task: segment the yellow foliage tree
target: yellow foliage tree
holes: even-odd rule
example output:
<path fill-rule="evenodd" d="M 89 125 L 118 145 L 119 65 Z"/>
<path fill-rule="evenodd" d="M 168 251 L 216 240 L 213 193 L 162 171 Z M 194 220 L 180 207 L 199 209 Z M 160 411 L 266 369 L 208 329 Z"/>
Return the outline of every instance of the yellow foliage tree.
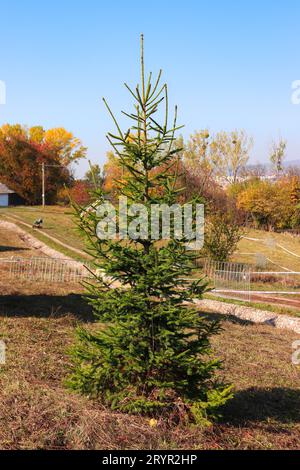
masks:
<path fill-rule="evenodd" d="M 269 230 L 287 228 L 294 226 L 294 221 L 295 206 L 292 202 L 291 195 L 291 184 L 289 179 L 284 178 L 274 183 L 267 181 L 262 181 L 258 179 L 251 182 L 237 197 L 237 201 L 238 207 L 242 209 L 248 213 L 257 227 L 266 228 Z"/>

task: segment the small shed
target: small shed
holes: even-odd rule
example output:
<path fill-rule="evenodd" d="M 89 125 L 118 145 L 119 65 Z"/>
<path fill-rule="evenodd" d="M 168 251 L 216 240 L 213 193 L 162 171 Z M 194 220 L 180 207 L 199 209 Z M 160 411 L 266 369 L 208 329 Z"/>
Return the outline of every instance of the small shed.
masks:
<path fill-rule="evenodd" d="M 14 191 L 8 188 L 5 184 L 1 183 L 0 184 L 0 207 L 7 207 L 13 205 L 13 206 L 23 204 L 25 203 L 24 199 L 21 197 Z"/>

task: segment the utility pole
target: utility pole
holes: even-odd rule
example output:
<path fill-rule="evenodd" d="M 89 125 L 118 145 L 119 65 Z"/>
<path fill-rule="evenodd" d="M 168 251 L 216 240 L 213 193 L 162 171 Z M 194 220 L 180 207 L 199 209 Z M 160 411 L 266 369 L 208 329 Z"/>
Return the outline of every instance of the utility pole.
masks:
<path fill-rule="evenodd" d="M 40 164 L 42 168 L 42 206 L 45 207 L 45 168 L 51 167 L 62 168 L 67 168 L 67 165 L 47 164 L 45 164 L 44 162 Z"/>
<path fill-rule="evenodd" d="M 42 206 L 45 207 L 45 164 L 43 161 L 42 166 Z"/>

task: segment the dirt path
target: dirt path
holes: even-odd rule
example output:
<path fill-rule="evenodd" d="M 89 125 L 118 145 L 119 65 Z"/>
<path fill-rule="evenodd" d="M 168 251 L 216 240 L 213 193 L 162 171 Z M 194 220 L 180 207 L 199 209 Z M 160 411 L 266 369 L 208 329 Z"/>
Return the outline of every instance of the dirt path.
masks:
<path fill-rule="evenodd" d="M 45 237 L 49 239 L 55 243 L 69 250 L 70 251 L 75 253 L 85 258 L 87 257 L 87 253 L 60 241 L 57 238 L 50 235 L 43 230 L 39 229 L 40 233 Z M 32 229 L 31 225 L 25 222 L 24 222 L 17 216 L 16 215 L 12 216 L 5 215 L 5 217 L 11 220 L 28 228 Z M 63 256 L 65 258 L 69 258 L 64 255 Z M 57 253 L 59 253 L 55 250 L 52 250 Z M 17 226 L 15 223 L 10 225 L 16 225 Z M 42 244 L 46 246 L 48 245 Z"/>
<path fill-rule="evenodd" d="M 261 303 L 265 303 L 283 306 L 286 307 L 291 307 L 296 308 L 300 311 L 300 298 L 294 299 L 296 298 L 281 297 L 277 295 L 258 293 L 240 292 L 234 291 L 236 292 L 225 291 L 227 292 L 220 292 L 221 296 L 229 299 L 234 298 L 241 300 L 245 300 L 253 302 Z M 299 295 L 299 293 L 295 293 L 295 295 Z"/>
<path fill-rule="evenodd" d="M 300 310 L 300 300 L 298 299 L 288 298 L 284 298 L 276 296 L 260 294 L 251 294 L 249 299 L 253 302 L 261 302 L 275 304 L 285 306 L 289 306 L 297 308 Z"/>

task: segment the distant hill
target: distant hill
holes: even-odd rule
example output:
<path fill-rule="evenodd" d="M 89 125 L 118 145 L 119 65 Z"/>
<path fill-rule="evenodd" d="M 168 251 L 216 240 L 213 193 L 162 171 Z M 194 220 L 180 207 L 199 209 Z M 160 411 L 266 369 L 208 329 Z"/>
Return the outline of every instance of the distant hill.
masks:
<path fill-rule="evenodd" d="M 271 163 L 267 162 L 265 163 L 252 163 L 248 165 L 247 164 L 247 168 L 252 169 L 258 166 L 258 165 L 263 167 L 266 169 L 267 173 L 271 173 L 273 170 Z M 295 159 L 293 160 L 284 161 L 283 163 L 283 167 L 287 169 L 293 167 L 299 167 L 300 169 L 300 159 Z"/>
<path fill-rule="evenodd" d="M 284 167 L 296 167 L 294 166 L 300 167 L 300 159 L 294 159 L 296 160 L 292 160 L 284 162 Z"/>

